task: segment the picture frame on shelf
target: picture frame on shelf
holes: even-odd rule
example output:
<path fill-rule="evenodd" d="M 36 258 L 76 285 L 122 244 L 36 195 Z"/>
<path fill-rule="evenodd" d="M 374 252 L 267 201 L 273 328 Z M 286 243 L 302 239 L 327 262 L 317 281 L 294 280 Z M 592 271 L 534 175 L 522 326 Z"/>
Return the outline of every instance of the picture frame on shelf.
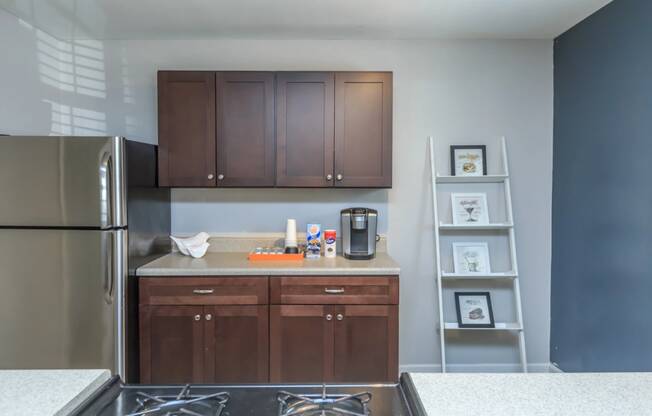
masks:
<path fill-rule="evenodd" d="M 452 219 L 454 225 L 480 225 L 489 224 L 487 197 L 487 193 L 451 193 Z"/>
<path fill-rule="evenodd" d="M 454 292 L 458 326 L 460 328 L 495 328 L 495 324 L 490 294 L 490 292 Z"/>
<path fill-rule="evenodd" d="M 453 252 L 454 272 L 457 274 L 486 274 L 491 273 L 490 260 L 488 245 L 486 242 L 456 242 L 452 244 Z"/>
<path fill-rule="evenodd" d="M 486 145 L 450 145 L 450 159 L 451 175 L 454 176 L 483 176 L 487 175 Z"/>

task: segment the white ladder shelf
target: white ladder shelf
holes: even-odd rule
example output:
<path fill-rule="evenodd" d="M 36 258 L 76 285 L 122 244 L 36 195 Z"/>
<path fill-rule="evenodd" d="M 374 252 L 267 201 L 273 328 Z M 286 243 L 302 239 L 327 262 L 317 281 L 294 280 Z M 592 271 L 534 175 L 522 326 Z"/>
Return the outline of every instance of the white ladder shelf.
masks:
<path fill-rule="evenodd" d="M 429 137 L 429 142 L 432 188 L 435 247 L 435 270 L 437 283 L 441 364 L 442 372 L 447 372 L 446 353 L 446 331 L 508 331 L 517 332 L 521 368 L 523 372 L 527 372 L 527 362 L 518 269 L 516 252 L 509 170 L 505 138 L 501 138 L 502 161 L 504 173 L 499 175 L 473 176 L 444 176 L 438 174 L 434 137 Z M 516 322 L 496 322 L 494 328 L 459 328 L 458 322 L 446 322 L 443 307 L 443 282 L 454 280 L 497 281 L 503 280 L 511 282 L 514 297 Z M 442 269 L 440 243 L 440 232 L 449 230 L 469 232 L 481 230 L 505 230 L 508 235 L 508 241 L 510 253 L 511 271 L 478 275 L 472 274 L 446 273 Z M 454 225 L 440 222 L 439 217 L 437 200 L 438 196 L 437 184 L 467 184 L 470 183 L 496 183 L 503 184 L 504 188 L 506 219 L 505 223 L 496 223 L 480 225 Z"/>

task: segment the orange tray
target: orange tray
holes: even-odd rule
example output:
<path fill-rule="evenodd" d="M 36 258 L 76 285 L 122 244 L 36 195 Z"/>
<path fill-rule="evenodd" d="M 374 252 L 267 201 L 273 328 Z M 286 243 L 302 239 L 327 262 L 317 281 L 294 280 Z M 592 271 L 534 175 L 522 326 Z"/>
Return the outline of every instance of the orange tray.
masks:
<path fill-rule="evenodd" d="M 291 254 L 260 254 L 250 253 L 248 256 L 248 260 L 253 262 L 264 261 L 303 261 L 304 257 L 303 253 Z"/>

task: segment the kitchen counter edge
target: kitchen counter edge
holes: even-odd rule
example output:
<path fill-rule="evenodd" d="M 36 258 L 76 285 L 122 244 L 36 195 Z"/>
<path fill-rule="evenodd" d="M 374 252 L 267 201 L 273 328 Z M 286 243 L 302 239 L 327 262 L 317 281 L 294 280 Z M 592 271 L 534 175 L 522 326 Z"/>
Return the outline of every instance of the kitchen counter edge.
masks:
<path fill-rule="evenodd" d="M 386 253 L 378 253 L 375 259 L 367 260 L 350 260 L 340 256 L 334 258 L 306 259 L 300 262 L 280 262 L 276 261 L 264 262 L 251 262 L 247 260 L 247 253 L 209 253 L 200 259 L 196 259 L 176 253 L 170 253 L 137 269 L 136 275 L 144 277 L 151 276 L 293 276 L 306 276 L 310 275 L 319 276 L 356 276 L 367 276 L 400 275 L 400 266 Z"/>

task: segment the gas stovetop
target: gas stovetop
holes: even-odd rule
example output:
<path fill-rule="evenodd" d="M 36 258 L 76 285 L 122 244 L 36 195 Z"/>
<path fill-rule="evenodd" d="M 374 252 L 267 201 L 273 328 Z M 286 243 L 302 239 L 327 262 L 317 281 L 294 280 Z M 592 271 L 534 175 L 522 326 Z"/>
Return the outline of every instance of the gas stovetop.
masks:
<path fill-rule="evenodd" d="M 125 385 L 116 377 L 108 382 L 72 414 L 76 416 L 343 416 L 426 416 L 408 374 L 403 374 L 399 384 L 366 384 L 300 385 L 189 385 L 183 386 Z"/>

